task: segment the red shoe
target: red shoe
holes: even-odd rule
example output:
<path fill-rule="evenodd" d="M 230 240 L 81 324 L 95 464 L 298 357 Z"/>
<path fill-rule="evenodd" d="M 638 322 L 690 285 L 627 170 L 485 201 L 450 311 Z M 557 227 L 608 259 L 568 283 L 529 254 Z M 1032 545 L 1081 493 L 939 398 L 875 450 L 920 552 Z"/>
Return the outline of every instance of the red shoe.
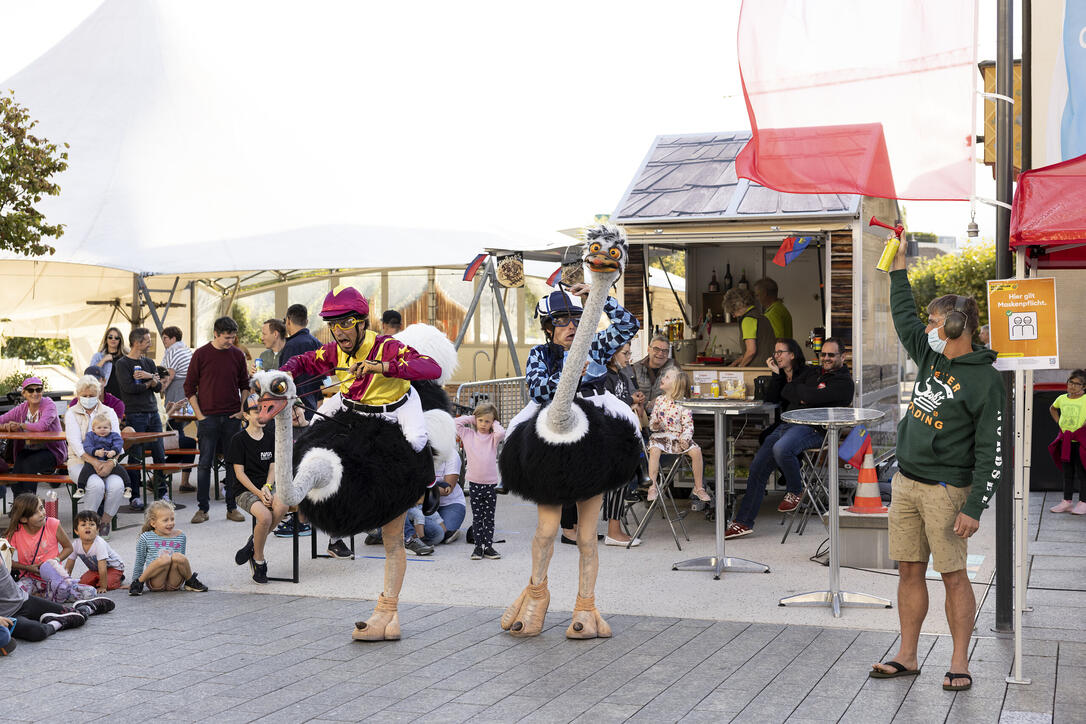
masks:
<path fill-rule="evenodd" d="M 787 493 L 778 507 L 776 511 L 784 513 L 793 511 L 798 507 L 801 501 L 801 496 L 793 493 Z"/>
<path fill-rule="evenodd" d="M 724 536 L 726 540 L 745 536 L 753 533 L 753 529 L 747 526 L 737 522 L 732 522 L 727 528 Z"/>

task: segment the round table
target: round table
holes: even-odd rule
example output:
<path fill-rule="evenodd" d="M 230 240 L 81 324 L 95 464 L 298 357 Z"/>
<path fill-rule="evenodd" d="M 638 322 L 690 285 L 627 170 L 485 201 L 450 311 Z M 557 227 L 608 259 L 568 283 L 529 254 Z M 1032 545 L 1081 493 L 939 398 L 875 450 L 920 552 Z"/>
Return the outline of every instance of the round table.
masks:
<path fill-rule="evenodd" d="M 833 408 L 811 408 L 791 411 L 781 414 L 782 421 L 788 423 L 825 427 L 827 431 L 829 480 L 829 554 L 830 590 L 801 593 L 781 599 L 778 605 L 824 605 L 832 607 L 834 618 L 840 618 L 842 606 L 873 606 L 891 608 L 893 603 L 887 599 L 868 594 L 840 591 L 839 540 L 839 508 L 838 441 L 840 428 L 876 421 L 884 417 L 884 413 L 874 409 L 837 407 Z"/>
<path fill-rule="evenodd" d="M 727 447 L 727 417 L 757 413 L 764 414 L 775 409 L 776 405 L 760 401 L 734 400 L 711 398 L 678 400 L 678 404 L 696 413 L 712 413 L 714 417 L 714 463 L 715 485 L 714 497 L 715 513 L 715 555 L 686 560 L 673 564 L 673 570 L 713 571 L 715 580 L 719 580 L 722 572 L 726 570 L 769 573 L 769 567 L 761 563 L 744 559 L 725 556 L 725 530 L 727 521 L 724 501 L 728 487 L 725 478 L 730 452 Z"/>

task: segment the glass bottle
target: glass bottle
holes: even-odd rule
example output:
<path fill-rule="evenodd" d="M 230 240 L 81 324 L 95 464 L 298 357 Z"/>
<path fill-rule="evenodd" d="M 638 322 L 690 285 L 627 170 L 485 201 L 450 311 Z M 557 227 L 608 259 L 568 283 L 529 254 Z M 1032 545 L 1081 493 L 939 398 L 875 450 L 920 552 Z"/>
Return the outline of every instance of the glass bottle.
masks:
<path fill-rule="evenodd" d="M 742 272 L 741 277 L 738 283 L 738 289 L 749 289 L 749 284 L 747 279 L 745 275 L 745 268 Z"/>
<path fill-rule="evenodd" d="M 708 286 L 708 291 L 712 293 L 720 292 L 720 285 L 717 279 L 715 268 L 713 268 L 711 280 Z"/>
<path fill-rule="evenodd" d="M 733 278 L 730 272 L 730 262 L 726 266 L 726 272 L 724 278 L 724 291 L 730 290 L 733 286 Z"/>

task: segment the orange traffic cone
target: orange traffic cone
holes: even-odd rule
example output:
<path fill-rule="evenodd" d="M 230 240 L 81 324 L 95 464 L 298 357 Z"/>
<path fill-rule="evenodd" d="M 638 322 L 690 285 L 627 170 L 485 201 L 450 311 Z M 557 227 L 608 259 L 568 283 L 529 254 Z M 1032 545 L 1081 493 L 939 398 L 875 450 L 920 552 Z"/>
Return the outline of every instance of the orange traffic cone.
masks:
<path fill-rule="evenodd" d="M 869 452 L 864 457 L 859 473 L 858 484 L 853 505 L 848 508 L 849 512 L 862 514 L 887 513 L 887 508 L 883 506 L 879 490 L 877 475 L 873 460 L 873 455 Z"/>

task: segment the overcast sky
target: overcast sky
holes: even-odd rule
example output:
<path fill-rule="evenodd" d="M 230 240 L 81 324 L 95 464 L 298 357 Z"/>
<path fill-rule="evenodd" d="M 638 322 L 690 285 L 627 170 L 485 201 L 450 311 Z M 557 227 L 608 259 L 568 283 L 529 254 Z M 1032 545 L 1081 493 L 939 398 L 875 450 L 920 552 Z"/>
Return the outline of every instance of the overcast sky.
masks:
<path fill-rule="evenodd" d="M 485 163 L 488 154 L 522 153 L 525 173 L 536 177 L 535 188 L 555 188 L 556 194 L 540 198 L 539 218 L 557 229 L 583 225 L 596 213 L 611 212 L 656 135 L 748 129 L 749 125 L 739 85 L 735 46 L 739 2 L 553 2 L 545 5 L 487 2 L 385 4 L 325 2 L 260 3 L 261 12 L 220 0 L 177 4 L 192 16 L 188 33 L 206 32 L 208 42 L 215 42 L 215 25 L 221 18 L 240 23 L 248 14 L 256 41 L 238 52 L 236 61 L 267 70 L 277 84 L 350 97 L 352 88 L 321 83 L 321 78 L 291 76 L 292 68 L 277 58 L 276 48 L 289 48 L 292 54 L 336 62 L 335 48 L 359 45 L 380 49 L 380 65 L 369 55 L 374 75 L 387 75 L 390 92 L 400 74 L 413 79 L 426 76 L 432 116 L 420 112 L 405 129 L 401 120 L 397 129 L 424 142 L 429 126 L 445 125 L 448 137 L 490 138 L 494 148 L 468 147 L 459 160 L 466 167 Z M 0 0 L 0 26 L 6 30 L 0 48 L 0 79 L 9 78 L 61 40 L 101 3 L 88 0 Z M 970 206 L 963 202 L 906 202 L 910 230 L 964 237 Z M 994 59 L 996 0 L 981 0 L 979 59 Z M 509 114 L 485 118 L 472 117 L 471 110 L 496 93 L 502 95 Z M 568 158 L 537 155 L 523 145 L 540 133 L 550 133 L 547 149 L 567 149 Z M 977 195 L 995 197 L 991 170 L 978 164 Z M 983 237 L 994 238 L 994 211 L 979 204 L 977 218 Z M 218 61 L 231 61 L 228 36 L 219 39 Z M 286 32 L 270 18 L 280 12 L 298 32 Z M 525 65 L 502 62 L 515 54 L 532 59 Z M 264 63 L 254 62 L 253 51 L 262 48 L 268 53 Z M 408 32 L 411 42 L 397 43 L 396 32 Z M 396 163 L 393 148 L 379 162 Z M 534 125 L 521 119 L 561 119 Z M 492 179 L 499 186 L 509 186 L 515 179 Z M 447 61 L 452 53 L 462 58 L 454 66 Z M 356 112 L 373 113 L 372 105 Z"/>

